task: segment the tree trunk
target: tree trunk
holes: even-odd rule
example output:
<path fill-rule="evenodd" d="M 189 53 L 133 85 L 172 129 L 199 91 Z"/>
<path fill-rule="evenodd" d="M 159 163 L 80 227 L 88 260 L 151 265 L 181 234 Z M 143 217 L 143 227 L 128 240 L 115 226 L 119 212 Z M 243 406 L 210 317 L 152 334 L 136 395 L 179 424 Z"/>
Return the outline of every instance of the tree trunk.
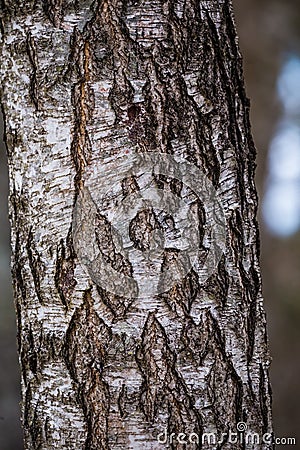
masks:
<path fill-rule="evenodd" d="M 271 434 L 271 405 L 268 372 L 269 362 L 258 256 L 257 199 L 254 183 L 255 151 L 249 124 L 249 103 L 244 92 L 242 68 L 231 7 L 226 0 L 64 1 L 1 0 L 1 97 L 5 120 L 10 179 L 10 213 L 13 255 L 12 262 L 22 382 L 22 418 L 26 449 L 139 449 L 180 448 L 273 449 Z M 246 443 L 247 433 L 257 433 L 260 440 Z M 237 433 L 236 441 L 230 433 Z"/>

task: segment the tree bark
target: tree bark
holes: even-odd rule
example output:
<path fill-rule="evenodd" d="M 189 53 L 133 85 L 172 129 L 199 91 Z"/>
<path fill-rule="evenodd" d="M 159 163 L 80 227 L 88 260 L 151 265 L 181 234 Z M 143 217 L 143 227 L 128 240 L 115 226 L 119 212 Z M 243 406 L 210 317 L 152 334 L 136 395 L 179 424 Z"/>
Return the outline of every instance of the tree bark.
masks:
<path fill-rule="evenodd" d="M 261 290 L 256 190 L 254 185 L 255 151 L 249 123 L 249 104 L 244 91 L 242 65 L 230 3 L 224 0 L 70 1 L 47 0 L 43 2 L 1 0 L 1 98 L 5 119 L 5 134 L 9 161 L 12 262 L 22 383 L 22 419 L 26 449 L 139 449 L 180 448 L 273 449 L 271 441 L 245 445 L 243 427 L 261 437 L 272 432 L 268 345 Z M 206 433 L 214 433 L 223 443 L 208 444 Z M 238 442 L 230 442 L 229 432 L 238 432 Z"/>

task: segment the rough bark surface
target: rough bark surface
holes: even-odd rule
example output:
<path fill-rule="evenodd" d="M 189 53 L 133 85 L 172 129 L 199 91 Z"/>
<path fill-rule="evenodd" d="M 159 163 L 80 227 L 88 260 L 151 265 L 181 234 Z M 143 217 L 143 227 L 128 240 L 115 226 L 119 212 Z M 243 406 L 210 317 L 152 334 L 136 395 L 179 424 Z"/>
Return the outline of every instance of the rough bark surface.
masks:
<path fill-rule="evenodd" d="M 258 256 L 259 242 L 256 218 L 257 198 L 254 183 L 255 153 L 248 117 L 249 104 L 244 92 L 242 66 L 230 4 L 225 0 L 155 0 L 39 1 L 1 0 L 1 97 L 5 120 L 10 179 L 10 213 L 13 255 L 12 262 L 18 329 L 18 340 L 22 378 L 22 416 L 26 449 L 86 449 L 97 450 L 180 448 L 273 449 L 272 444 L 252 444 L 223 442 L 215 445 L 201 444 L 202 433 L 216 432 L 218 436 L 236 430 L 238 422 L 246 422 L 248 430 L 259 434 L 272 433 L 268 372 L 269 362 Z M 109 216 L 97 206 L 97 191 L 104 186 L 119 186 L 107 191 L 107 206 L 117 209 L 118 199 L 138 193 L 143 183 L 142 177 L 130 173 L 129 159 L 119 159 L 133 151 L 137 153 L 155 152 L 181 157 L 200 168 L 217 191 L 225 214 L 226 247 L 214 272 L 202 283 L 200 262 L 170 289 L 155 296 L 132 295 L 124 296 L 105 290 L 96 265 L 104 261 L 108 269 L 119 272 L 122 280 L 132 280 L 133 295 L 143 270 L 139 255 L 151 250 L 151 236 L 165 233 L 177 224 L 154 207 L 139 211 L 129 222 L 129 236 L 135 258 L 130 258 L 115 241 Z M 196 218 L 200 237 L 199 252 L 206 253 L 205 238 L 207 211 L 178 179 L 152 173 L 156 186 L 180 198 L 188 197 Z M 168 434 L 197 433 L 200 442 L 186 445 L 175 439 L 163 445 L 158 442 L 157 435 L 166 430 Z M 165 247 L 160 262 L 163 272 L 176 263 L 179 250 Z M 149 263 L 149 273 L 158 269 Z"/>

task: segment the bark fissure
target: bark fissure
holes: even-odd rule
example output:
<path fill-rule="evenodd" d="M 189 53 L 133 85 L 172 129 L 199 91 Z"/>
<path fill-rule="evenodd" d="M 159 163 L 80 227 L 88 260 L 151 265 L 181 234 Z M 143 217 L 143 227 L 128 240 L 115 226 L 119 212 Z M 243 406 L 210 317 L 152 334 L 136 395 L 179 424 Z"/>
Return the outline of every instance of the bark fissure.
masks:
<path fill-rule="evenodd" d="M 107 384 L 103 379 L 102 372 L 107 359 L 107 350 L 105 347 L 105 343 L 110 341 L 111 337 L 110 329 L 104 323 L 93 310 L 93 303 L 91 295 L 88 290 L 84 295 L 82 306 L 76 310 L 70 322 L 66 335 L 66 340 L 63 352 L 65 356 L 65 360 L 71 376 L 77 386 L 78 400 L 82 408 L 84 416 L 86 421 L 87 433 L 85 448 L 92 450 L 103 449 L 108 449 L 108 433 L 107 426 L 109 406 L 110 405 L 109 390 Z"/>
<path fill-rule="evenodd" d="M 62 238 L 60 242 L 57 247 L 57 255 L 55 277 L 55 285 L 58 291 L 63 305 L 67 308 L 71 299 L 72 293 L 77 283 L 74 277 L 74 272 L 76 267 L 75 258 L 75 253 L 73 247 L 72 240 L 72 236 L 71 234 L 72 230 L 71 227 L 67 237 L 65 244 Z"/>
<path fill-rule="evenodd" d="M 37 110 L 39 109 L 39 100 L 38 96 L 39 90 L 38 84 L 37 73 L 38 70 L 36 50 L 34 38 L 32 36 L 30 32 L 28 32 L 27 37 L 27 50 L 31 65 L 32 65 L 32 73 L 30 83 L 30 94 L 32 101 L 34 104 Z"/>

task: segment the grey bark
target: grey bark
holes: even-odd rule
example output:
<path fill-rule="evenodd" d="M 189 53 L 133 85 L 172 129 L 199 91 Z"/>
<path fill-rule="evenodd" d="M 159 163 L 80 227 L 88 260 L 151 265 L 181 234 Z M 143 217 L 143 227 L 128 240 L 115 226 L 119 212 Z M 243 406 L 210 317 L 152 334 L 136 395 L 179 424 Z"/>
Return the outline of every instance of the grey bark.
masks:
<path fill-rule="evenodd" d="M 273 443 L 244 444 L 228 442 L 210 445 L 201 442 L 205 433 L 226 434 L 237 431 L 237 424 L 244 422 L 248 430 L 259 434 L 272 433 L 268 346 L 261 290 L 256 190 L 254 185 L 255 151 L 249 123 L 249 104 L 244 91 L 242 65 L 230 3 L 226 1 L 165 0 L 129 1 L 1 1 L 1 98 L 5 119 L 5 132 L 9 162 L 10 190 L 9 200 L 13 253 L 12 262 L 22 383 L 22 419 L 26 449 L 140 449 L 179 448 L 270 449 Z M 110 214 L 128 201 L 137 201 L 145 190 L 143 164 L 139 171 L 131 166 L 131 155 L 135 158 L 154 153 L 186 161 L 206 176 L 192 181 L 201 184 L 201 192 L 213 187 L 221 204 L 226 234 L 225 245 L 213 271 L 203 278 L 206 256 L 219 242 L 210 242 L 209 208 L 185 182 L 184 174 L 174 176 L 172 159 L 161 158 L 147 177 L 160 192 L 166 206 L 184 200 L 191 218 L 189 233 L 198 238 L 196 262 L 181 260 L 178 248 L 161 244 L 162 235 L 170 236 L 185 219 L 161 212 L 157 205 L 140 209 L 129 221 L 127 244 L 121 242 Z M 200 443 L 181 444 L 177 438 L 179 433 L 196 433 Z M 156 273 L 160 290 L 147 296 L 140 286 L 150 289 Z M 165 444 L 160 444 L 156 438 L 160 432 L 177 435 Z M 112 289 L 102 281 L 112 276 Z M 170 273 L 178 281 L 170 283 Z"/>

